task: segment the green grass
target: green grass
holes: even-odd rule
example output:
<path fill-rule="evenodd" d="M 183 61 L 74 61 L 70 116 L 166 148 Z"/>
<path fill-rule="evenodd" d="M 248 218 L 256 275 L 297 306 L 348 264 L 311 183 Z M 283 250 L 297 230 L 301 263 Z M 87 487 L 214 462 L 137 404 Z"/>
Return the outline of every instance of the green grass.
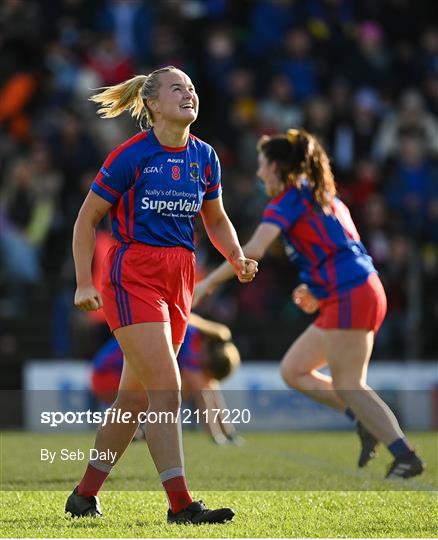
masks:
<path fill-rule="evenodd" d="M 107 482 L 101 495 L 104 517 L 98 520 L 86 519 L 74 520 L 66 518 L 63 513 L 65 499 L 83 472 L 85 461 L 65 462 L 58 460 L 51 465 L 40 460 L 40 448 L 59 450 L 63 448 L 86 450 L 93 440 L 93 433 L 61 435 L 53 434 L 3 433 L 1 444 L 1 504 L 0 537 L 353 537 L 436 537 L 438 518 L 436 494 L 437 474 L 437 436 L 433 433 L 413 434 L 410 438 L 428 464 L 425 474 L 418 479 L 402 482 L 382 480 L 385 470 L 392 457 L 385 451 L 365 470 L 358 470 L 355 465 L 359 443 L 353 433 L 262 433 L 246 435 L 247 443 L 243 448 L 230 447 L 222 448 L 212 445 L 203 434 L 189 432 L 184 435 L 187 476 L 194 495 L 204 499 L 209 506 L 230 505 L 236 510 L 234 522 L 223 525 L 191 527 L 167 525 L 165 521 L 166 500 L 144 443 L 133 443 Z"/>

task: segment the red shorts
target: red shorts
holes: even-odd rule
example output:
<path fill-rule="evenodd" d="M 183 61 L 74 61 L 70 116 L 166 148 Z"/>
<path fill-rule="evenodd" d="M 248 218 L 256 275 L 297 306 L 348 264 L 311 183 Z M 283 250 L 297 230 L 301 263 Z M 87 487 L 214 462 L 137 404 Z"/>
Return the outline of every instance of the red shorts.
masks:
<path fill-rule="evenodd" d="M 193 252 L 183 247 L 157 247 L 139 243 L 124 244 L 118 243 L 110 248 L 105 259 L 102 277 L 102 288 L 103 310 L 111 331 L 127 325 L 150 322 L 170 322 L 172 331 L 172 342 L 177 345 L 183 342 L 191 308 L 195 279 L 195 257 Z"/>
<path fill-rule="evenodd" d="M 385 317 L 387 304 L 385 292 L 377 273 L 369 274 L 366 282 L 352 289 L 328 298 L 320 300 L 320 314 L 314 322 L 315 325 L 323 329 L 360 329 L 371 330 L 377 333 Z"/>

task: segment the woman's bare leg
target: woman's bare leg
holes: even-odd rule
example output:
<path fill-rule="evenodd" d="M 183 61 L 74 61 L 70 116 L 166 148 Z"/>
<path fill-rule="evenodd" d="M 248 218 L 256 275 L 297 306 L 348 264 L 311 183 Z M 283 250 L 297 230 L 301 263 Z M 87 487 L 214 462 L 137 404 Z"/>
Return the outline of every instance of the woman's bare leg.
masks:
<path fill-rule="evenodd" d="M 373 435 L 387 445 L 405 436 L 402 431 L 394 414 L 386 404 L 366 383 L 367 369 L 373 346 L 374 335 L 372 331 L 348 329 L 350 330 L 322 330 L 326 346 L 327 358 L 333 378 L 333 385 L 338 395 L 349 406 L 356 416 Z"/>
<path fill-rule="evenodd" d="M 183 460 L 182 441 L 180 423 L 178 419 L 180 404 L 181 379 L 171 338 L 170 324 L 157 322 L 132 325 L 120 328 L 115 331 L 116 337 L 124 353 L 126 361 L 142 385 L 146 388 L 149 404 L 147 412 L 149 418 L 156 421 L 148 421 L 146 427 L 146 440 L 152 457 L 159 473 L 170 469 L 183 467 Z"/>
<path fill-rule="evenodd" d="M 292 345 L 283 358 L 280 366 L 282 377 L 288 385 L 304 393 L 319 402 L 341 411 L 345 411 L 347 405 L 335 391 L 332 382 L 332 378 L 317 371 L 317 369 L 327 364 L 324 336 L 323 331 L 314 325 L 310 325 L 298 338 Z"/>

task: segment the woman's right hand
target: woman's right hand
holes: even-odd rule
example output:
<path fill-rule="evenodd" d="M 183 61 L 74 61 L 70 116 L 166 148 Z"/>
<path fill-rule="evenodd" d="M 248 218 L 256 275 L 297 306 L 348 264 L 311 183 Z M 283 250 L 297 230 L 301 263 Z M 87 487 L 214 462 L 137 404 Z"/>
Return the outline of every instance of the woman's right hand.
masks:
<path fill-rule="evenodd" d="M 193 298 L 192 307 L 194 307 L 205 297 L 209 295 L 214 291 L 215 287 L 211 284 L 207 278 L 206 278 L 196 283 Z"/>
<path fill-rule="evenodd" d="M 103 304 L 102 299 L 100 294 L 94 286 L 90 285 L 90 286 L 81 287 L 77 287 L 74 300 L 74 305 L 78 308 L 85 311 L 96 311 L 101 308 L 102 308 Z"/>

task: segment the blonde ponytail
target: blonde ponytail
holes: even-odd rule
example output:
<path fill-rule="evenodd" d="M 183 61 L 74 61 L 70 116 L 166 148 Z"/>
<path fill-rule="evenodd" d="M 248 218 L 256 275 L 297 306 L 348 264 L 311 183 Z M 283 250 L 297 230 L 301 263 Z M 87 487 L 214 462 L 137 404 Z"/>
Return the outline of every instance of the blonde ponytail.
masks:
<path fill-rule="evenodd" d="M 127 109 L 135 119 L 140 120 L 144 106 L 143 100 L 141 94 L 142 87 L 147 79 L 147 75 L 138 75 L 130 79 L 114 86 L 106 87 L 102 88 L 102 92 L 93 95 L 88 99 L 102 106 L 96 112 L 104 118 L 113 118 L 119 116 Z"/>
<path fill-rule="evenodd" d="M 156 98 L 160 87 L 159 74 L 177 69 L 173 66 L 168 66 L 154 71 L 148 75 L 138 75 L 128 80 L 113 86 L 105 87 L 101 88 L 102 92 L 92 95 L 89 100 L 101 105 L 97 112 L 102 118 L 113 118 L 121 115 L 124 111 L 128 110 L 132 117 L 137 120 L 142 128 L 153 125 L 153 118 L 146 104 L 147 98 Z"/>

